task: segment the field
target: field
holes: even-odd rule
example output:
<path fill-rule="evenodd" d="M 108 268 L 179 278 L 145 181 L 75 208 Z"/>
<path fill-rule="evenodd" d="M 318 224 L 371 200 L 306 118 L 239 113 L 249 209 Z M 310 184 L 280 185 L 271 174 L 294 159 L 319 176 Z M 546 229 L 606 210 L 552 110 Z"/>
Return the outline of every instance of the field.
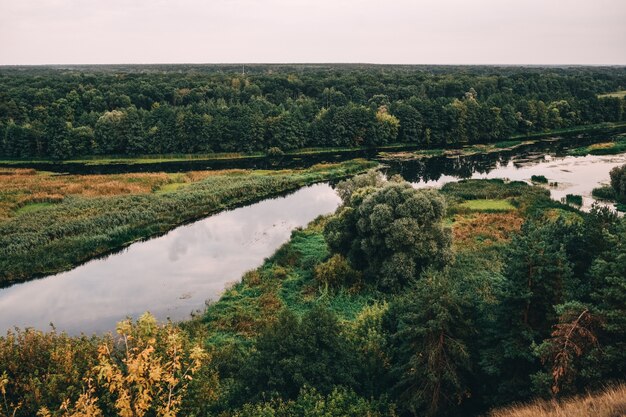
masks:
<path fill-rule="evenodd" d="M 319 165 L 303 170 L 252 171 L 238 170 L 192 172 L 181 174 L 166 174 L 162 173 L 142 174 L 72 176 L 56 175 L 28 170 L 4 170 L 0 190 L 2 213 L 0 224 L 0 285 L 65 270 L 83 261 L 125 246 L 137 240 L 159 234 L 185 222 L 317 182 L 346 177 L 372 166 L 371 162 L 357 160 L 336 164 Z"/>

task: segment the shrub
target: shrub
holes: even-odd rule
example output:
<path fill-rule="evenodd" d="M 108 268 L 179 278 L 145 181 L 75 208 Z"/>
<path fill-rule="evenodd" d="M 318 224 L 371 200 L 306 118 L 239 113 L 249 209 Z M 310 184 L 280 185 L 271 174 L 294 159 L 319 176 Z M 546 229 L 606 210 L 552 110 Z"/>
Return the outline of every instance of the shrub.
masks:
<path fill-rule="evenodd" d="M 613 168 L 610 172 L 610 182 L 615 194 L 617 200 L 621 202 L 626 202 L 626 164 L 619 167 Z"/>
<path fill-rule="evenodd" d="M 565 203 L 572 205 L 578 206 L 582 206 L 583 202 L 583 199 L 581 195 L 567 194 L 565 198 Z"/>
<path fill-rule="evenodd" d="M 592 192 L 592 196 L 597 199 L 604 200 L 614 200 L 615 198 L 615 192 L 613 188 L 609 186 L 601 186 L 603 187 L 598 187 L 593 189 Z"/>
<path fill-rule="evenodd" d="M 344 285 L 350 285 L 359 281 L 361 276 L 360 272 L 352 268 L 344 256 L 336 254 L 324 262 L 319 264 L 315 268 L 315 279 L 321 284 L 331 287 L 338 287 Z"/>
<path fill-rule="evenodd" d="M 546 184 L 548 183 L 548 179 L 545 176 L 541 175 L 532 175 L 531 177 L 531 181 L 534 183 Z"/>
<path fill-rule="evenodd" d="M 283 156 L 284 154 L 284 152 L 278 147 L 270 147 L 267 151 L 267 155 L 270 157 L 274 157 Z"/>

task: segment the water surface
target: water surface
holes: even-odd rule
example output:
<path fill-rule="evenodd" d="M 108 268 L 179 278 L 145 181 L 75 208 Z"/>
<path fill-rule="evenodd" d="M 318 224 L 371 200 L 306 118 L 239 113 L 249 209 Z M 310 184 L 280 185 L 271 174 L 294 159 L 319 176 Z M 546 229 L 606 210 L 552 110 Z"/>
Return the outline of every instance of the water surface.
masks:
<path fill-rule="evenodd" d="M 0 290 L 0 333 L 14 326 L 48 329 L 51 323 L 59 330 L 74 334 L 82 332 L 101 332 L 113 329 L 116 322 L 127 316 L 136 317 L 148 310 L 161 320 L 169 318 L 175 321 L 188 318 L 193 311 L 204 308 L 206 300 L 215 300 L 229 284 L 238 281 L 244 272 L 258 266 L 280 246 L 288 240 L 293 229 L 307 224 L 319 215 L 333 212 L 341 201 L 329 184 L 318 184 L 304 188 L 284 197 L 270 199 L 248 206 L 224 212 L 173 230 L 166 235 L 132 245 L 121 252 L 89 262 L 70 271 L 13 286 Z"/>

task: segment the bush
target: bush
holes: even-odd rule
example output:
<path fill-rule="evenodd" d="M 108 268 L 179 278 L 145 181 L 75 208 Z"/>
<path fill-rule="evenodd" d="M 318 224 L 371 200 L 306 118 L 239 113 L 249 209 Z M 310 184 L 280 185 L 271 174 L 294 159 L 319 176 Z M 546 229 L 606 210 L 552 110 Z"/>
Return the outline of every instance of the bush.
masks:
<path fill-rule="evenodd" d="M 534 183 L 546 184 L 548 183 L 548 179 L 545 176 L 541 175 L 532 175 L 531 177 L 531 181 Z"/>
<path fill-rule="evenodd" d="M 267 395 L 277 394 L 284 399 L 295 399 L 304 386 L 312 387 L 323 394 L 330 394 L 336 385 L 355 386 L 354 372 L 358 368 L 354 362 L 352 352 L 346 339 L 342 334 L 341 327 L 334 313 L 318 305 L 299 319 L 291 310 L 284 310 L 277 320 L 270 325 L 257 339 L 256 349 L 246 364 L 241 370 L 240 380 L 246 382 L 240 397 L 243 402 L 260 399 Z"/>
<path fill-rule="evenodd" d="M 350 285 L 359 281 L 361 277 L 360 272 L 352 268 L 346 259 L 346 258 L 339 254 L 335 254 L 331 258 L 315 267 L 315 279 L 321 284 L 331 287 L 338 287 L 344 285 Z"/>
<path fill-rule="evenodd" d="M 567 194 L 564 200 L 567 204 L 578 206 L 582 206 L 583 203 L 583 199 L 581 195 Z"/>
<path fill-rule="evenodd" d="M 267 155 L 270 157 L 274 157 L 283 156 L 284 154 L 284 152 L 278 147 L 270 147 L 267 151 Z"/>
<path fill-rule="evenodd" d="M 614 200 L 616 196 L 615 197 L 615 192 L 613 188 L 609 186 L 601 186 L 603 187 L 598 187 L 593 189 L 592 192 L 592 196 L 597 199 L 604 200 Z"/>
<path fill-rule="evenodd" d="M 616 199 L 620 202 L 626 202 L 626 163 L 624 166 L 618 167 L 613 168 L 610 172 L 610 182 L 615 194 Z"/>

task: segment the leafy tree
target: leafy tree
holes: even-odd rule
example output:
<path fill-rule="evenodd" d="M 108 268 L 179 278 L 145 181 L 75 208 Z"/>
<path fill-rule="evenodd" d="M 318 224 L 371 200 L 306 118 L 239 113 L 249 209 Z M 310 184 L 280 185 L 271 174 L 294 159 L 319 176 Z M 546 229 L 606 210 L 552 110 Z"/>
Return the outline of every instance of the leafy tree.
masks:
<path fill-rule="evenodd" d="M 626 201 L 626 164 L 619 167 L 613 168 L 610 172 L 610 180 L 611 186 L 615 192 L 616 198 L 620 201 Z"/>
<path fill-rule="evenodd" d="M 450 231 L 443 227 L 442 220 L 445 214 L 445 202 L 436 192 L 427 190 L 416 190 L 407 183 L 390 183 L 379 189 L 372 189 L 368 192 L 353 194 L 350 203 L 327 223 L 325 230 L 325 237 L 332 251 L 346 255 L 353 266 L 364 271 L 365 279 L 387 290 L 396 290 L 417 277 L 427 266 L 442 267 L 452 259 Z"/>
<path fill-rule="evenodd" d="M 259 399 L 265 394 L 276 394 L 285 399 L 295 399 L 301 389 L 307 386 L 314 388 L 324 394 L 329 394 L 337 384 L 349 387 L 355 386 L 354 373 L 356 368 L 347 341 L 341 333 L 341 328 L 334 313 L 317 304 L 300 319 L 291 310 L 284 310 L 276 322 L 272 323 L 256 340 L 256 350 L 246 365 L 242 368 L 241 380 L 244 385 L 242 399 Z"/>

